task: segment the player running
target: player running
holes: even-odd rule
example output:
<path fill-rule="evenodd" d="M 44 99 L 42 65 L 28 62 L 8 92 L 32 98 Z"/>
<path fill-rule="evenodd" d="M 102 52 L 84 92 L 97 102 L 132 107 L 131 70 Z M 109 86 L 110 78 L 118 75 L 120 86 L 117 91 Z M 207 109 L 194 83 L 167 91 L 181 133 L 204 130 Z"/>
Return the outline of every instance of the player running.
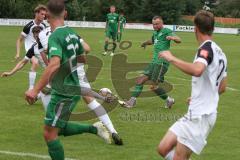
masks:
<path fill-rule="evenodd" d="M 195 30 L 196 39 L 200 45 L 194 59 L 193 63 L 186 62 L 175 57 L 169 51 L 165 51 L 159 54 L 159 57 L 167 60 L 183 72 L 192 76 L 192 91 L 187 114 L 172 125 L 161 141 L 158 148 L 159 154 L 167 160 L 188 160 L 193 152 L 199 155 L 207 143 L 206 139 L 213 128 L 216 121 L 219 96 L 221 94 L 225 91 L 227 83 L 226 81 L 227 75 L 227 59 L 221 48 L 212 40 L 212 35 L 214 28 L 214 15 L 207 11 L 199 11 L 194 18 Z"/>
<path fill-rule="evenodd" d="M 45 20 L 46 12 L 46 7 L 43 5 L 38 5 L 35 9 L 34 11 L 35 15 L 35 19 L 31 21 L 26 25 L 24 27 L 22 32 L 17 40 L 16 47 L 17 52 L 15 58 L 15 59 L 19 59 L 20 55 L 21 44 L 24 40 L 25 46 L 25 51 L 27 52 L 32 46 L 32 45 L 36 43 L 32 33 L 32 29 L 36 26 L 40 26 L 42 29 L 42 30 L 46 28 L 46 26 L 43 22 L 44 18 Z M 33 57 L 31 60 L 32 63 L 31 70 L 29 73 L 29 89 L 32 89 L 34 85 L 36 77 L 36 71 L 38 64 L 38 63 L 37 59 Z"/>
<path fill-rule="evenodd" d="M 112 39 L 113 43 L 113 48 L 110 54 L 110 56 L 114 56 L 114 53 L 117 46 L 116 41 L 118 32 L 119 33 L 120 33 L 119 16 L 116 12 L 115 14 L 116 8 L 115 6 L 110 6 L 110 13 L 107 14 L 106 23 L 105 31 L 106 35 L 104 48 L 104 52 L 103 55 L 107 55 L 109 42 L 109 39 Z"/>
<path fill-rule="evenodd" d="M 48 43 L 48 51 L 49 63 L 39 81 L 33 89 L 26 92 L 26 99 L 29 103 L 33 103 L 39 92 L 47 85 L 49 80 L 51 81 L 52 89 L 51 96 L 51 100 L 48 106 L 46 115 L 45 120 L 44 133 L 44 137 L 47 144 L 49 153 L 52 159 L 53 160 L 64 160 L 64 150 L 62 145 L 58 137 L 58 135 L 70 136 L 87 132 L 93 134 L 97 134 L 109 142 L 110 135 L 102 124 L 98 123 L 91 125 L 70 122 L 64 119 L 66 113 L 70 114 L 75 107 L 80 98 L 80 95 L 74 95 L 73 92 L 78 93 L 79 80 L 76 69 L 77 63 L 78 61 L 77 56 L 82 54 L 84 51 L 79 39 L 77 35 L 73 30 L 66 26 L 64 26 L 64 18 L 66 15 L 65 5 L 63 0 L 50 0 L 47 5 L 48 10 L 49 14 L 49 21 L 51 28 L 53 32 L 49 38 Z M 72 70 L 71 74 L 68 73 Z"/>
<path fill-rule="evenodd" d="M 124 13 L 121 9 L 119 18 L 120 28 L 120 33 L 117 34 L 117 42 L 119 42 L 120 43 L 122 38 L 122 34 L 124 29 L 126 25 L 126 19 L 124 15 Z"/>
<path fill-rule="evenodd" d="M 174 104 L 174 99 L 168 96 L 164 89 L 158 87 L 159 82 L 164 82 L 164 75 L 165 75 L 167 71 L 169 66 L 169 62 L 162 58 L 158 59 L 158 53 L 170 49 L 170 42 L 173 41 L 177 43 L 181 43 L 181 39 L 172 32 L 173 31 L 167 28 L 164 28 L 162 18 L 159 16 L 154 16 L 152 20 L 154 31 L 151 39 L 142 43 L 141 47 L 145 47 L 144 48 L 148 45 L 153 45 L 154 47 L 154 51 L 152 60 L 145 70 L 144 71 L 144 75 L 137 78 L 136 83 L 137 83 L 133 92 L 132 91 L 132 96 L 129 100 L 125 102 L 123 106 L 127 108 L 131 108 L 135 106 L 136 104 L 136 99 L 141 93 L 143 89 L 143 86 L 146 81 L 150 80 L 154 83 L 153 90 L 159 97 L 166 101 L 166 107 L 169 108 Z"/>

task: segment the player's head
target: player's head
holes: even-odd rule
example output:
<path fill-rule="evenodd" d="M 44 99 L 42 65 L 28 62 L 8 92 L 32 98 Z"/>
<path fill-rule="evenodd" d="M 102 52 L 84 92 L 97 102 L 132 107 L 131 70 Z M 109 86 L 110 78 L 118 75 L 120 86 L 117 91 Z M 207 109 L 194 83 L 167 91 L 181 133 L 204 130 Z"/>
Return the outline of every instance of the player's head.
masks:
<path fill-rule="evenodd" d="M 154 30 L 158 31 L 159 30 L 162 28 L 163 28 L 163 21 L 161 16 L 154 16 L 152 20 L 152 22 Z"/>
<path fill-rule="evenodd" d="M 51 19 L 64 19 L 66 15 L 65 5 L 64 0 L 49 0 L 49 2 L 47 4 L 48 14 L 49 22 L 51 22 Z"/>
<path fill-rule="evenodd" d="M 214 25 L 215 23 L 214 16 L 211 12 L 203 10 L 202 10 L 198 12 L 197 12 L 194 19 L 195 29 L 195 31 L 196 35 L 200 34 L 207 35 L 211 36 L 214 30 Z"/>
<path fill-rule="evenodd" d="M 116 9 L 117 8 L 113 5 L 110 6 L 110 11 L 111 13 L 115 13 Z"/>
<path fill-rule="evenodd" d="M 38 21 L 43 21 L 45 19 L 47 10 L 46 6 L 40 4 L 40 5 L 37 6 L 34 10 L 35 15 L 35 19 L 40 20 Z"/>
<path fill-rule="evenodd" d="M 35 26 L 32 30 L 33 35 L 34 39 L 38 41 L 39 37 L 38 39 L 39 36 L 40 31 L 41 33 L 42 28 L 39 26 Z"/>

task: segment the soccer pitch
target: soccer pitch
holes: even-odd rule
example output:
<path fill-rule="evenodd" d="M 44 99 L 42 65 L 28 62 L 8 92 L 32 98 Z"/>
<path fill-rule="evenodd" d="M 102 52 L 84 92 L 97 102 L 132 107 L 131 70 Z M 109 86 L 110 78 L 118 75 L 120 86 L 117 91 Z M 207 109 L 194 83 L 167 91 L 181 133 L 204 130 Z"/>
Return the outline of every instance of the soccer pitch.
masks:
<path fill-rule="evenodd" d="M 191 77 L 184 74 L 178 70 L 172 65 L 166 75 L 166 80 L 173 85 L 174 89 L 169 94 L 174 97 L 176 102 L 171 110 L 163 108 L 164 102 L 159 97 L 143 98 L 137 99 L 137 107 L 130 109 L 126 109 L 119 106 L 109 114 L 124 143 L 123 146 L 108 145 L 96 136 L 88 134 L 79 135 L 70 137 L 60 137 L 65 149 L 65 155 L 69 158 L 81 160 L 161 160 L 156 151 L 157 145 L 167 130 L 176 119 L 187 111 L 186 99 L 190 96 Z M 43 139 L 43 123 L 44 111 L 40 101 L 31 106 L 27 105 L 24 99 L 24 93 L 28 86 L 28 73 L 30 64 L 21 71 L 12 77 L 0 79 L 0 115 L 1 119 L 0 140 L 0 160 L 18 160 L 49 159 L 46 145 Z M 238 108 L 240 103 L 240 94 L 239 77 L 240 73 L 239 66 L 239 52 L 240 36 L 232 35 L 215 34 L 214 39 L 224 51 L 228 59 L 228 87 L 227 92 L 220 97 L 217 122 L 208 139 L 208 144 L 205 148 L 200 156 L 192 155 L 192 160 L 238 160 L 240 153 L 239 147 L 240 141 L 240 129 L 239 125 L 240 117 L 240 109 Z M 96 81 L 92 83 L 92 86 L 99 89 L 105 87 L 109 88 L 116 93 L 112 84 L 111 77 L 111 67 L 112 57 L 108 56 L 102 56 L 104 41 L 104 29 L 92 29 L 74 28 L 84 40 L 90 44 L 92 50 L 90 54 L 99 58 L 103 63 L 100 73 L 97 77 Z M 127 40 L 132 42 L 132 47 L 126 50 L 117 49 L 118 54 L 126 54 L 128 59 L 128 63 L 146 63 L 151 61 L 152 46 L 144 50 L 139 47 L 142 42 L 150 38 L 153 32 L 141 30 L 125 30 L 123 34 L 123 40 Z M 9 70 L 17 63 L 13 61 L 16 51 L 16 40 L 21 31 L 22 27 L 0 27 L 0 72 Z M 178 32 L 177 35 L 181 37 L 182 43 L 178 45 L 172 43 L 171 51 L 177 56 L 185 60 L 192 61 L 196 52 L 198 45 L 195 39 L 194 33 L 183 33 Z M 82 111 L 86 109 L 86 105 L 81 101 L 78 106 L 78 110 Z M 87 121 L 86 123 L 94 123 L 96 120 Z M 38 79 L 43 69 L 39 69 Z M 25 56 L 22 47 L 21 57 Z M 137 76 L 139 72 L 132 75 Z M 141 116 L 149 117 L 143 119 Z"/>

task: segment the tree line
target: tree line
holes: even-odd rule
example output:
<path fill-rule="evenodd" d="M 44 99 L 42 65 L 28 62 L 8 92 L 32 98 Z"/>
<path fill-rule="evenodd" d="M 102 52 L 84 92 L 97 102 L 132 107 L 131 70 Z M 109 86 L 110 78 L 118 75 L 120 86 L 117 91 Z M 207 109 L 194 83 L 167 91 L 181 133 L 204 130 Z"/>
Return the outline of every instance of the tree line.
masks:
<path fill-rule="evenodd" d="M 174 24 L 181 23 L 181 15 L 193 15 L 199 10 L 206 6 L 217 16 L 227 17 L 240 18 L 240 0 L 65 0 L 68 13 L 67 20 L 76 20 L 99 21 L 105 21 L 105 16 L 109 11 L 109 5 L 115 5 L 118 11 L 123 10 L 127 18 L 128 22 L 144 22 L 149 23 L 154 15 L 159 15 L 163 17 L 165 23 L 170 24 Z M 33 18 L 33 11 L 37 4 L 46 4 L 48 0 L 0 0 L 0 18 Z"/>

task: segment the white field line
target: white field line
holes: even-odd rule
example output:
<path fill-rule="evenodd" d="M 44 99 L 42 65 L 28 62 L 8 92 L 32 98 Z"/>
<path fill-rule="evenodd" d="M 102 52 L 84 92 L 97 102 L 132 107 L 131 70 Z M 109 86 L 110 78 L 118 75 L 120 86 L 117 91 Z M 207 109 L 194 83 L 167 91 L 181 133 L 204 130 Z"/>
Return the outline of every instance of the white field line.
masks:
<path fill-rule="evenodd" d="M 10 155 L 14 156 L 23 157 L 29 157 L 41 159 L 51 159 L 49 156 L 45 155 L 41 155 L 32 153 L 18 152 L 6 151 L 0 150 L 0 154 Z M 66 158 L 64 159 L 69 160 L 76 160 L 78 159 Z"/>
<path fill-rule="evenodd" d="M 191 82 L 191 79 L 180 78 L 175 76 L 164 76 L 170 78 L 171 79 L 175 79 L 184 81 Z M 227 87 L 228 90 L 233 91 L 240 92 L 240 89 L 233 88 L 231 87 Z M 180 85 L 186 86 L 183 84 L 177 84 L 171 83 L 176 86 L 182 86 Z M 27 71 L 19 71 L 17 72 L 24 73 L 30 73 Z M 96 78 L 99 80 L 107 80 L 104 78 Z M 0 73 L 4 71 L 0 70 Z"/>

